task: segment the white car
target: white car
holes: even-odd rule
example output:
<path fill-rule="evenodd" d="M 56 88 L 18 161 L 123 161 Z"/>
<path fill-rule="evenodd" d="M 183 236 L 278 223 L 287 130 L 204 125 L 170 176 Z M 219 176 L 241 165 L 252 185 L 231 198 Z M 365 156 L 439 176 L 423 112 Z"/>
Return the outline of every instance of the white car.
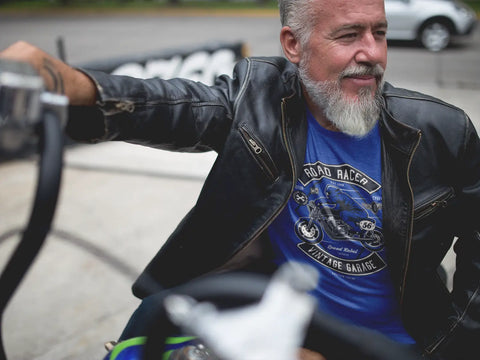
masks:
<path fill-rule="evenodd" d="M 387 39 L 392 40 L 417 40 L 426 48 L 433 51 L 438 51 L 447 47 L 454 36 L 465 36 L 471 34 L 477 21 L 476 13 L 468 6 L 460 1 L 452 0 L 385 0 L 385 7 L 388 23 Z"/>

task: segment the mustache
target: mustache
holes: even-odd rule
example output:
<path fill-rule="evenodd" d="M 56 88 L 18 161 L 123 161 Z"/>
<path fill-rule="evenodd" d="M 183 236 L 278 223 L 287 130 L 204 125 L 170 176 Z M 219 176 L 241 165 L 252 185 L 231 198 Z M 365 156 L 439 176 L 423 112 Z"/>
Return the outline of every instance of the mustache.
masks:
<path fill-rule="evenodd" d="M 374 76 L 377 78 L 383 77 L 385 70 L 378 64 L 371 66 L 358 64 L 360 65 L 354 65 L 347 68 L 342 71 L 339 76 L 339 80 L 347 77 L 362 76 Z"/>

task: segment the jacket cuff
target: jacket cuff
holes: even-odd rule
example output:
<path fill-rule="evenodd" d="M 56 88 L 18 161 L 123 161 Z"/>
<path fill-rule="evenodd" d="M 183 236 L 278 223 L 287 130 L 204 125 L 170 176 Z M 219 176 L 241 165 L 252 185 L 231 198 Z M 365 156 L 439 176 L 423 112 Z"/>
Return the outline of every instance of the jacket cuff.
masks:
<path fill-rule="evenodd" d="M 106 133 L 104 116 L 100 109 L 96 106 L 69 106 L 68 121 L 65 130 L 66 134 L 73 140 L 81 142 L 96 143 L 105 140 Z"/>
<path fill-rule="evenodd" d="M 97 91 L 96 106 L 69 106 L 68 117 L 68 121 L 65 130 L 67 135 L 73 140 L 81 142 L 95 143 L 106 140 L 106 122 L 105 115 L 101 108 L 103 92 L 101 86 L 93 74 L 86 70 L 79 68 L 75 69 L 83 73 L 91 79 L 95 86 Z"/>

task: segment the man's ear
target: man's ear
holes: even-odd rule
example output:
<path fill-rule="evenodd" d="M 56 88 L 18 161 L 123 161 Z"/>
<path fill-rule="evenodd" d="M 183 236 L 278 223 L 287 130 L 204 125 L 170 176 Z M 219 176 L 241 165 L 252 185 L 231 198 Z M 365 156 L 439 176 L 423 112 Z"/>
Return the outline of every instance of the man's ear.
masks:
<path fill-rule="evenodd" d="M 285 55 L 289 61 L 295 64 L 299 64 L 301 57 L 301 47 L 300 42 L 294 35 L 290 27 L 285 26 L 281 29 L 280 36 L 280 40 L 283 51 Z"/>

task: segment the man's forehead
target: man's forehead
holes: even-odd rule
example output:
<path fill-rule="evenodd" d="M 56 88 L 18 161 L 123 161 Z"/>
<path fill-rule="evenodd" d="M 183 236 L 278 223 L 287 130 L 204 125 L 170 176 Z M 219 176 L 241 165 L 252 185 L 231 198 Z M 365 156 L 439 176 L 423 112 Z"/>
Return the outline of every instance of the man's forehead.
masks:
<path fill-rule="evenodd" d="M 348 16 L 349 14 L 361 12 L 363 9 L 363 12 L 368 13 L 372 11 L 380 12 L 384 12 L 385 5 L 384 4 L 384 0 L 312 0 L 312 3 L 317 10 L 322 13 L 329 14 L 333 13 L 342 16 Z"/>
<path fill-rule="evenodd" d="M 379 26 L 386 26 L 386 19 L 383 0 L 313 0 L 313 11 L 317 14 L 311 14 L 317 17 L 317 21 L 318 25 L 322 25 L 322 23 L 330 23 L 334 22 L 338 24 L 338 26 L 347 26 L 350 24 L 354 26 L 361 24 L 367 24 L 371 26 L 375 24 Z"/>

